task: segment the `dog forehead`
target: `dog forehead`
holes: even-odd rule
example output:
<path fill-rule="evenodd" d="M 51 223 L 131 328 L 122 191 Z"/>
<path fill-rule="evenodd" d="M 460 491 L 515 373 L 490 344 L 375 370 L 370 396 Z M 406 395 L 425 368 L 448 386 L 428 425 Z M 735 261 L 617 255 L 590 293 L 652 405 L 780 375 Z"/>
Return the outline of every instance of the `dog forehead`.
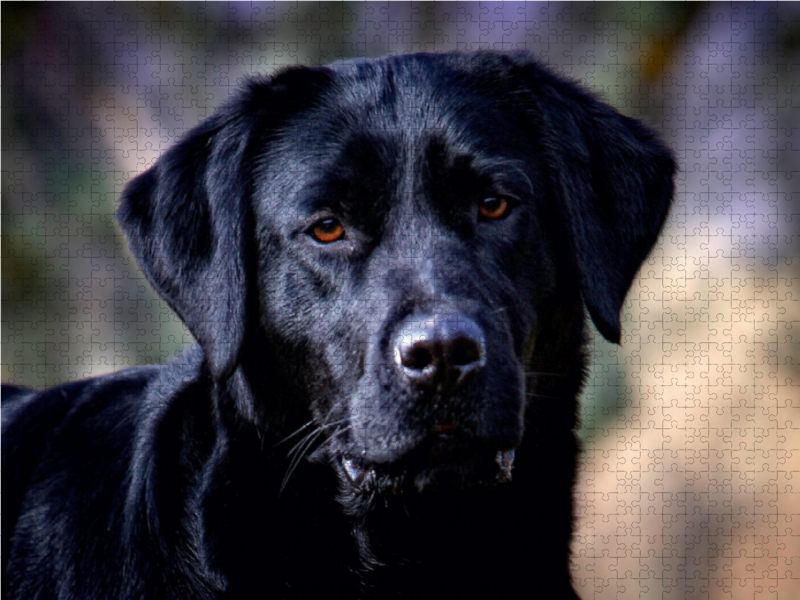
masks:
<path fill-rule="evenodd" d="M 378 60 L 341 62 L 331 66 L 335 83 L 327 91 L 317 108 L 332 114 L 334 122 L 339 120 L 375 130 L 402 132 L 405 139 L 414 144 L 414 136 L 445 135 L 475 139 L 475 126 L 510 112 L 504 91 L 511 85 L 511 78 L 503 76 L 494 69 L 466 69 L 462 63 L 449 55 L 416 54 L 404 56 L 386 57 Z"/>
<path fill-rule="evenodd" d="M 280 137 L 268 151 L 280 163 L 308 163 L 310 168 L 317 169 L 342 157 L 358 159 L 372 157 L 374 161 L 390 158 L 394 161 L 424 157 L 432 146 L 458 154 L 468 154 L 482 147 L 496 147 L 504 125 L 513 118 L 513 110 L 499 102 L 481 95 L 469 86 L 457 88 L 426 76 L 414 77 L 412 73 L 400 73 L 390 70 L 374 71 L 371 77 L 343 77 L 323 95 L 314 107 L 297 115 L 282 131 Z"/>
<path fill-rule="evenodd" d="M 372 111 L 376 109 L 392 111 L 421 107 L 436 108 L 438 104 L 431 104 L 432 96 L 443 88 L 450 89 L 453 83 L 443 81 L 452 71 L 440 57 L 412 55 L 361 61 L 343 61 L 326 67 L 332 72 L 336 85 L 329 90 L 337 105 L 361 112 L 365 109 Z"/>
<path fill-rule="evenodd" d="M 404 197 L 418 196 L 427 181 L 451 170 L 455 164 L 472 165 L 509 164 L 518 144 L 506 132 L 518 129 L 507 125 L 517 120 L 517 111 L 492 92 L 486 92 L 486 74 L 464 72 L 440 56 L 425 55 L 339 63 L 332 66 L 333 83 L 325 89 L 311 108 L 298 114 L 265 151 L 266 160 L 261 161 L 257 184 L 263 209 L 275 210 L 280 207 L 315 208 L 332 196 L 358 198 L 360 209 L 373 208 L 380 213 Z"/>

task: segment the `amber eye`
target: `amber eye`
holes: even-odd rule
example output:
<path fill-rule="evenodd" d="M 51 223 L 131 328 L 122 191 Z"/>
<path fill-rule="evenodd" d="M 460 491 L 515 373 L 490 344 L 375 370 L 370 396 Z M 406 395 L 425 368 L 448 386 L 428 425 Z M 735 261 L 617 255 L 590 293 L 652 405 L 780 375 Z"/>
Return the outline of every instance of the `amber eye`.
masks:
<path fill-rule="evenodd" d="M 506 215 L 509 208 L 509 204 L 505 199 L 501 198 L 490 197 L 485 199 L 480 203 L 479 208 L 481 215 L 488 219 L 499 219 Z"/>
<path fill-rule="evenodd" d="M 314 224 L 311 230 L 312 236 L 318 241 L 324 243 L 330 243 L 336 241 L 341 238 L 344 232 L 343 226 L 339 220 L 334 218 L 327 218 L 319 221 Z"/>

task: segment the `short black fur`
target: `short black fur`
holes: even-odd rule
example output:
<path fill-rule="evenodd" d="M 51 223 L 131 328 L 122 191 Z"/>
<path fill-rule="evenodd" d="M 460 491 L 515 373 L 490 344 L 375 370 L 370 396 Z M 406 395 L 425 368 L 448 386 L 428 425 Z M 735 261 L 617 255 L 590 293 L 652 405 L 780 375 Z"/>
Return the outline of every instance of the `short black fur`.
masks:
<path fill-rule="evenodd" d="M 3 597 L 77 599 L 487 597 L 575 598 L 569 569 L 577 400 L 585 374 L 585 310 L 606 339 L 620 341 L 619 312 L 626 293 L 664 223 L 673 193 L 674 159 L 653 132 L 542 67 L 526 54 L 422 54 L 345 62 L 322 68 L 294 68 L 248 81 L 232 99 L 126 187 L 117 216 L 145 276 L 188 326 L 199 344 L 169 365 L 140 367 L 39 392 L 9 386 L 3 390 Z M 326 232 L 343 230 L 332 242 L 314 238 L 323 220 Z"/>

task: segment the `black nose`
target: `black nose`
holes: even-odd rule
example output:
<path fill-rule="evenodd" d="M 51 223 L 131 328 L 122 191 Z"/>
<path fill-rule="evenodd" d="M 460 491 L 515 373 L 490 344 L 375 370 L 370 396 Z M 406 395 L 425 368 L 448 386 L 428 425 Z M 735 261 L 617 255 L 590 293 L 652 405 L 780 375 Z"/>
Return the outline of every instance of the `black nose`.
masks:
<path fill-rule="evenodd" d="M 452 390 L 463 384 L 469 377 L 481 369 L 485 363 L 485 350 L 483 342 L 483 333 L 477 323 L 470 319 L 458 315 L 442 317 L 414 315 L 403 322 L 395 341 L 394 352 L 396 363 L 404 374 L 415 383 L 419 385 L 429 385 L 440 382 L 446 390 Z"/>

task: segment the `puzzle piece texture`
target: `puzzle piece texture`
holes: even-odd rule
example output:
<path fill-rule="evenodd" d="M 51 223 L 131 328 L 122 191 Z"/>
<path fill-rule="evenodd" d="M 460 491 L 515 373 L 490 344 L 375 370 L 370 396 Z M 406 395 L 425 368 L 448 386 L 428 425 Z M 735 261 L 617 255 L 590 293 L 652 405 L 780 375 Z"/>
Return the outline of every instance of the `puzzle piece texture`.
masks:
<path fill-rule="evenodd" d="M 192 342 L 188 333 L 141 276 L 114 222 L 113 213 L 122 185 L 149 166 L 176 139 L 223 102 L 244 75 L 296 64 L 322 64 L 345 58 L 486 48 L 531 51 L 560 73 L 579 80 L 625 114 L 652 122 L 680 159 L 676 202 L 657 248 L 644 265 L 624 307 L 622 346 L 592 341 L 593 367 L 582 401 L 584 451 L 579 476 L 572 576 L 583 599 L 800 599 L 800 5 L 793 3 L 259 3 L 69 3 L 3 3 L 2 294 L 2 380 L 38 388 L 143 363 L 168 361 Z"/>

